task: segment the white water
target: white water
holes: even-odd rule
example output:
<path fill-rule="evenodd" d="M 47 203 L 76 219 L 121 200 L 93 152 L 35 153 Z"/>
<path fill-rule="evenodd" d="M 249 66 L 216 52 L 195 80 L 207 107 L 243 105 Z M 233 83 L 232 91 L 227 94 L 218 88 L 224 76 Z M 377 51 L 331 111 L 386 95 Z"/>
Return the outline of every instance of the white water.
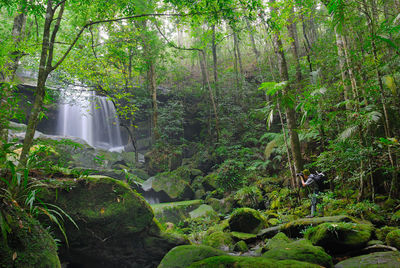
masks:
<path fill-rule="evenodd" d="M 95 92 L 86 90 L 80 87 L 73 87 L 75 88 L 63 90 L 59 107 L 59 111 L 57 125 L 57 134 L 62 136 L 77 137 L 82 139 L 92 146 L 114 151 L 123 151 L 123 146 L 121 136 L 119 120 L 116 114 L 116 110 L 114 104 L 105 97 L 95 95 Z"/>

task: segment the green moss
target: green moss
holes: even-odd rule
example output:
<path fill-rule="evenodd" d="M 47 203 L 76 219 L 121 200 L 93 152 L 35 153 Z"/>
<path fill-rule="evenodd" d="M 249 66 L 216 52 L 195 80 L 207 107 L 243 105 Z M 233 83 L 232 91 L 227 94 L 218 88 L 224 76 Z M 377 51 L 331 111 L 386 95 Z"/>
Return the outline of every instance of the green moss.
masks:
<path fill-rule="evenodd" d="M 332 267 L 333 265 L 331 256 L 330 256 L 320 247 L 313 246 L 310 241 L 304 240 L 300 240 L 290 243 L 284 242 L 284 245 L 275 244 L 275 246 L 264 254 L 263 257 L 268 258 L 280 260 L 284 260 L 288 259 L 301 261 L 305 261 L 316 264 L 326 267 Z M 284 238 L 280 240 L 285 241 Z"/>
<path fill-rule="evenodd" d="M 224 232 L 220 231 L 216 231 L 205 237 L 202 243 L 209 246 L 220 249 L 225 249 L 225 250 L 233 248 L 233 244 L 234 242 L 232 238 L 229 233 Z"/>
<path fill-rule="evenodd" d="M 397 247 L 395 248 L 400 249 L 400 229 L 396 229 L 388 233 L 386 237 L 386 244 L 390 246 Z"/>
<path fill-rule="evenodd" d="M 146 183 L 151 183 L 151 188 L 157 192 L 164 191 L 170 198 L 178 200 L 184 200 L 191 199 L 194 195 L 194 193 L 188 182 L 180 178 L 177 174 L 170 172 L 166 172 L 155 175 L 156 176 L 149 179 Z"/>
<path fill-rule="evenodd" d="M 332 222 L 355 222 L 357 221 L 353 218 L 345 215 L 341 215 L 337 216 L 322 217 L 308 218 L 304 218 L 296 220 L 291 221 L 280 226 L 280 230 L 285 233 L 291 237 L 302 237 L 302 232 L 306 229 L 311 226 L 316 226 L 323 223 Z"/>
<path fill-rule="evenodd" d="M 311 268 L 320 266 L 308 263 L 293 260 L 277 261 L 276 260 L 259 257 L 250 257 L 228 256 L 218 256 L 205 259 L 201 261 L 193 263 L 189 268 L 222 268 L 227 267 L 243 268 L 266 267 L 276 268 L 285 267 L 300 268 L 309 267 Z"/>
<path fill-rule="evenodd" d="M 199 207 L 203 202 L 202 200 L 191 200 L 189 201 L 184 201 L 167 203 L 163 203 L 151 205 L 154 211 L 155 216 L 159 221 L 164 222 L 171 222 L 177 224 L 185 219 L 189 217 L 189 213 Z"/>
<path fill-rule="evenodd" d="M 386 237 L 388 233 L 392 231 L 398 229 L 395 227 L 389 226 L 385 226 L 381 228 L 376 230 L 375 231 L 376 236 L 379 240 L 384 241 L 386 240 Z"/>
<path fill-rule="evenodd" d="M 207 217 L 211 218 L 212 219 L 219 219 L 218 215 L 217 214 L 212 207 L 208 205 L 202 204 L 201 206 L 196 209 L 190 212 L 189 214 L 192 219 L 194 218 Z"/>
<path fill-rule="evenodd" d="M 265 218 L 261 214 L 261 213 L 256 210 L 248 208 L 241 208 L 234 211 L 229 220 L 229 225 L 231 230 L 234 231 L 248 233 L 252 233 L 256 234 L 266 225 Z"/>
<path fill-rule="evenodd" d="M 254 234 L 253 234 L 237 232 L 231 232 L 231 236 L 236 240 L 251 240 L 256 238 L 258 236 Z"/>
<path fill-rule="evenodd" d="M 246 241 L 245 243 L 242 239 L 241 241 L 238 241 L 234 246 L 234 251 L 239 252 L 244 252 L 248 251 L 248 247 L 246 243 Z"/>
<path fill-rule="evenodd" d="M 366 255 L 359 256 L 347 259 L 336 264 L 335 268 L 387 268 L 392 268 L 399 267 L 400 257 L 400 253 L 391 251 L 389 252 L 378 252 Z"/>
<path fill-rule="evenodd" d="M 195 262 L 211 257 L 223 255 L 227 254 L 222 251 L 208 246 L 200 245 L 188 245 L 186 246 L 178 246 L 169 251 L 162 260 L 158 268 L 184 268 Z"/>
<path fill-rule="evenodd" d="M 266 242 L 266 247 L 264 247 L 268 250 L 272 249 L 276 247 L 282 247 L 291 242 L 291 241 L 284 233 L 280 232 L 270 239 L 269 238 Z"/>
<path fill-rule="evenodd" d="M 38 221 L 32 218 L 22 211 L 9 211 L 6 213 L 8 216 L 8 221 L 11 231 L 7 237 L 7 243 L 4 242 L 3 237 L 1 237 L 0 250 L 0 267 L 9 267 L 22 268 L 29 267 L 36 268 L 61 267 L 61 265 L 57 255 L 57 248 L 53 239 L 47 231 L 40 225 Z"/>
<path fill-rule="evenodd" d="M 342 252 L 346 251 L 350 249 L 359 248 L 365 246 L 370 239 L 373 228 L 373 226 L 368 224 L 345 223 L 341 222 L 342 223 L 325 223 L 313 228 L 307 230 L 305 237 L 311 241 L 314 245 L 318 245 L 323 247 L 330 252 Z"/>
<path fill-rule="evenodd" d="M 223 199 L 221 200 L 214 198 L 207 198 L 206 201 L 206 203 L 213 207 L 213 209 L 219 213 L 224 214 L 226 214 L 232 211 L 233 205 L 233 199 L 231 200 L 228 198 Z"/>

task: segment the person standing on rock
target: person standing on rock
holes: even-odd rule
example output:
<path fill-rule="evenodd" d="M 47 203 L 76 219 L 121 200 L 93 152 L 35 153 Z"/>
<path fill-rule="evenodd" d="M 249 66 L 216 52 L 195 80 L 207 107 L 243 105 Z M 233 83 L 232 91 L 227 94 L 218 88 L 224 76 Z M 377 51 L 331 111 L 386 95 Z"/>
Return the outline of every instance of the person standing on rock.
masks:
<path fill-rule="evenodd" d="M 316 207 L 318 200 L 318 195 L 320 191 L 322 186 L 321 184 L 324 178 L 324 174 L 323 173 L 311 174 L 309 170 L 306 169 L 296 175 L 300 177 L 301 181 L 303 187 L 310 186 L 312 190 L 311 199 L 311 213 L 310 217 L 314 217 L 314 215 L 316 211 Z M 322 208 L 321 210 L 321 214 L 323 214 Z"/>

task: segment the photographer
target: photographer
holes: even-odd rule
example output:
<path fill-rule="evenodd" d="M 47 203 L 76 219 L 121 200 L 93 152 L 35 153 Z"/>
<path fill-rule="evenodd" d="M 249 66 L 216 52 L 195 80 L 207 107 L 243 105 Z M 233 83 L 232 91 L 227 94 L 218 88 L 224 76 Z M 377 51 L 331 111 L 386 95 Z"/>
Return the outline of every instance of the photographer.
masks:
<path fill-rule="evenodd" d="M 315 174 L 311 174 L 309 170 L 306 169 L 300 173 L 296 174 L 301 179 L 301 183 L 303 187 L 308 186 L 310 186 L 312 190 L 311 199 L 311 215 L 308 217 L 314 217 L 314 215 L 316 211 L 316 207 L 318 200 L 318 195 L 321 189 L 321 185 L 322 181 L 324 178 L 324 174 L 320 173 Z M 322 210 L 320 214 L 323 214 Z"/>

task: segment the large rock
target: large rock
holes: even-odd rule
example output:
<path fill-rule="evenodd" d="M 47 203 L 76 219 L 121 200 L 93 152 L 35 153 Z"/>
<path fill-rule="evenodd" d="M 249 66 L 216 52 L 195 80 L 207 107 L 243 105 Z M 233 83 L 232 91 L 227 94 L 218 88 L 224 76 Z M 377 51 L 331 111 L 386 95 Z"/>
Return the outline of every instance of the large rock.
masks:
<path fill-rule="evenodd" d="M 232 237 L 229 233 L 221 231 L 215 231 L 217 232 L 213 232 L 205 237 L 202 242 L 204 244 L 211 247 L 227 251 L 232 250 L 234 246 L 234 242 Z"/>
<path fill-rule="evenodd" d="M 188 182 L 182 179 L 176 174 L 172 172 L 165 172 L 156 175 L 156 176 L 150 178 L 143 183 L 142 186 L 144 190 L 152 189 L 156 192 L 162 192 L 168 195 L 171 200 L 174 201 L 190 200 L 194 197 L 194 193 Z"/>
<path fill-rule="evenodd" d="M 203 200 L 192 200 L 188 201 L 184 201 L 167 203 L 163 203 L 151 205 L 153 209 L 156 218 L 161 222 L 171 222 L 177 224 L 181 222 L 190 217 L 190 213 L 198 208 L 202 205 Z"/>
<path fill-rule="evenodd" d="M 314 264 L 292 260 L 288 260 L 278 261 L 274 259 L 269 259 L 261 257 L 250 257 L 228 256 L 215 256 L 217 257 L 212 257 L 193 263 L 189 268 L 228 268 L 232 267 L 239 268 L 250 268 L 254 267 L 275 268 L 285 267 L 298 268 L 319 268 L 320 266 Z"/>
<path fill-rule="evenodd" d="M 7 240 L 1 235 L 0 250 L 0 267 L 31 268 L 56 268 L 61 267 L 60 261 L 57 254 L 57 247 L 54 240 L 47 231 L 40 225 L 38 221 L 34 219 L 22 210 L 6 209 L 2 209 L 0 212 L 3 217 L 0 223 L 1 229 L 6 226 L 5 221 L 10 229 L 10 230 L 7 234 Z"/>
<path fill-rule="evenodd" d="M 178 246 L 169 251 L 164 257 L 161 262 L 158 268 L 185 268 L 189 266 L 193 263 L 207 258 L 215 256 L 226 255 L 226 253 L 222 251 L 209 246 L 201 245 L 187 245 L 183 246 Z"/>
<path fill-rule="evenodd" d="M 345 215 L 340 215 L 338 216 L 321 217 L 309 218 L 304 218 L 292 221 L 275 226 L 265 229 L 261 230 L 258 234 L 259 237 L 264 238 L 271 238 L 279 232 L 283 232 L 290 237 L 294 237 L 294 238 L 303 236 L 302 232 L 306 229 L 310 227 L 316 226 L 323 223 L 328 223 L 347 222 L 354 223 L 357 221 L 353 218 Z"/>
<path fill-rule="evenodd" d="M 106 177 L 95 177 L 77 180 L 71 179 L 53 181 L 49 183 L 48 191 L 43 195 L 43 199 L 55 203 L 73 218 L 79 227 L 79 231 L 70 224 L 66 225 L 70 248 L 62 247 L 60 251 L 61 259 L 71 264 L 81 267 L 144 267 L 156 265 L 171 248 L 177 245 L 186 243 L 186 241 L 167 236 L 161 232 L 150 207 L 140 195 L 136 193 L 125 183 Z"/>
<path fill-rule="evenodd" d="M 373 230 L 373 226 L 369 224 L 365 224 L 347 223 L 339 222 L 341 223 L 324 223 L 313 228 L 308 229 L 305 235 L 305 237 L 311 241 L 315 245 L 321 246 L 329 252 L 334 253 L 342 253 L 351 250 L 358 249 L 365 246 L 370 239 Z"/>
<path fill-rule="evenodd" d="M 393 268 L 400 267 L 400 253 L 391 251 L 389 252 L 378 252 L 360 256 L 354 257 L 340 262 L 335 265 L 335 268 L 374 268 Z"/>
<path fill-rule="evenodd" d="M 322 247 L 313 246 L 310 241 L 304 240 L 299 240 L 294 242 L 288 243 L 281 245 L 276 244 L 272 249 L 263 254 L 263 257 L 272 259 L 281 260 L 296 260 L 301 261 L 308 262 L 320 265 L 324 267 L 333 267 L 332 257 L 327 254 Z"/>
<path fill-rule="evenodd" d="M 261 214 L 261 213 L 256 210 L 249 208 L 240 208 L 235 210 L 231 216 L 229 220 L 229 224 L 231 231 L 234 231 L 246 233 L 252 233 L 257 234 L 266 224 L 265 220 Z"/>
<path fill-rule="evenodd" d="M 153 176 L 154 175 L 161 172 L 170 171 L 177 169 L 181 165 L 182 161 L 182 153 L 166 146 L 164 146 L 157 149 L 153 149 L 153 150 L 146 153 L 144 157 L 145 157 L 145 168 L 149 175 Z"/>
<path fill-rule="evenodd" d="M 379 229 L 376 229 L 375 232 L 377 238 L 382 241 L 385 241 L 386 239 L 387 234 L 391 232 L 392 231 L 398 229 L 395 227 L 389 226 L 385 226 Z"/>

